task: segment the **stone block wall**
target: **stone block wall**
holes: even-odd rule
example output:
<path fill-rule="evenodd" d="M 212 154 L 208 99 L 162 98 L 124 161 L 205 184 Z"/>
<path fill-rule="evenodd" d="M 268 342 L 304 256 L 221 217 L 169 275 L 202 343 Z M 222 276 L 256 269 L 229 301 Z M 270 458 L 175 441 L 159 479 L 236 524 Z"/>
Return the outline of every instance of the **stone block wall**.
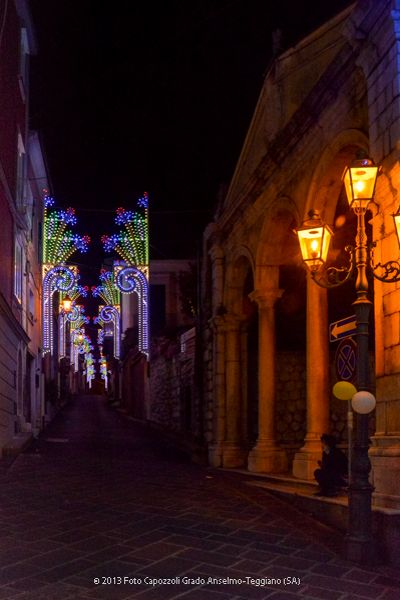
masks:
<path fill-rule="evenodd" d="M 180 408 L 179 385 L 179 380 L 177 376 L 177 360 L 175 356 L 160 355 L 151 361 L 150 382 L 150 420 L 164 429 L 177 432 L 180 428 Z"/>
<path fill-rule="evenodd" d="M 303 353 L 285 351 L 287 352 L 280 352 L 277 356 L 277 372 L 276 376 L 277 392 L 276 398 L 277 402 L 276 421 L 277 440 L 279 444 L 288 445 L 300 446 L 306 434 L 306 368 L 305 357 Z"/>
<path fill-rule="evenodd" d="M 199 437 L 202 427 L 199 400 L 195 384 L 195 365 L 194 338 L 193 336 L 191 348 L 186 352 L 181 351 L 177 343 L 164 341 L 159 347 L 159 351 L 152 356 L 150 367 L 150 420 L 166 431 L 185 434 L 189 437 Z"/>
<path fill-rule="evenodd" d="M 203 356 L 203 381 L 204 415 L 204 435 L 206 443 L 209 444 L 213 441 L 213 416 L 214 412 L 213 385 L 213 363 L 212 340 L 212 332 L 210 327 L 205 327 L 203 334 L 204 351 Z"/>

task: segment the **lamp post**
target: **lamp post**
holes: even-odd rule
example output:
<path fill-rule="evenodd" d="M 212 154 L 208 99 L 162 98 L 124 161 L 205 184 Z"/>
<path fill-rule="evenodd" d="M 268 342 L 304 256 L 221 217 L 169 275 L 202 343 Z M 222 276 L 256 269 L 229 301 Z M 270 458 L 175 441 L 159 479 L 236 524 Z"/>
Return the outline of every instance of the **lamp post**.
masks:
<path fill-rule="evenodd" d="M 368 244 L 365 226 L 365 214 L 374 197 L 376 181 L 379 169 L 369 158 L 355 160 L 345 171 L 343 180 L 349 205 L 357 217 L 357 229 L 354 246 L 345 246 L 350 261 L 346 267 L 325 266 L 332 230 L 321 219 L 317 211 L 309 211 L 309 217 L 297 231 L 303 260 L 309 269 L 313 280 L 319 285 L 326 288 L 338 287 L 355 276 L 355 289 L 357 298 L 353 304 L 357 322 L 357 387 L 359 391 L 353 398 L 352 406 L 356 414 L 356 426 L 352 467 L 352 478 L 349 488 L 349 512 L 348 533 L 346 539 L 346 555 L 348 559 L 363 564 L 371 563 L 374 555 L 372 531 L 372 516 L 371 501 L 373 488 L 369 481 L 369 474 L 371 467 L 368 454 L 369 442 L 368 422 L 370 413 L 374 407 L 369 390 L 369 354 L 368 345 L 370 312 L 372 303 L 368 298 L 369 285 L 367 276 L 369 273 L 381 281 L 390 282 L 400 281 L 400 264 L 394 260 L 384 264 L 374 264 L 374 244 Z M 400 210 L 394 216 L 395 229 L 399 241 L 400 227 Z"/>

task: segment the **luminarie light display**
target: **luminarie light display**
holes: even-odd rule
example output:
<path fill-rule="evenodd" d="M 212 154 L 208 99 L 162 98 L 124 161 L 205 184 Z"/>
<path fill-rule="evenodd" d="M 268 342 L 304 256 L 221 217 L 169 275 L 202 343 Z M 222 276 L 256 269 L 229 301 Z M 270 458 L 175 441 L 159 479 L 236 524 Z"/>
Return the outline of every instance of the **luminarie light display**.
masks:
<path fill-rule="evenodd" d="M 136 211 L 128 211 L 121 207 L 117 209 L 117 215 L 115 219 L 116 224 L 125 227 L 120 233 L 109 236 L 105 235 L 101 237 L 106 252 L 110 252 L 114 250 L 119 254 L 126 264 L 130 266 L 134 265 L 140 268 L 146 268 L 149 264 L 148 216 L 148 196 L 146 192 L 138 201 L 137 206 L 140 212 Z"/>
<path fill-rule="evenodd" d="M 77 284 L 78 276 L 76 267 L 68 266 L 64 263 L 75 251 L 86 252 L 90 241 L 89 236 L 80 236 L 71 232 L 69 226 L 77 223 L 74 209 L 70 208 L 56 211 L 52 210 L 54 203 L 53 197 L 45 196 L 44 201 L 43 244 L 43 282 L 42 286 L 43 296 L 42 302 L 43 316 L 43 354 L 49 353 L 53 354 L 54 350 L 53 315 L 53 294 L 59 291 L 61 300 L 67 293 L 73 301 L 80 295 L 85 295 L 85 289 Z M 65 352 L 65 332 L 63 328 L 63 334 L 61 353 Z"/>
<path fill-rule="evenodd" d="M 75 225 L 77 221 L 74 208 L 67 208 L 66 210 L 50 211 L 54 204 L 53 198 L 46 196 L 44 202 L 43 241 L 43 264 L 48 264 L 55 265 L 65 263 L 68 259 L 75 251 L 86 252 L 90 241 L 90 237 L 86 235 L 82 236 L 75 234 L 69 229 L 68 225 Z"/>
<path fill-rule="evenodd" d="M 52 300 L 54 292 L 58 291 L 65 292 L 71 291 L 76 283 L 76 273 L 73 269 L 62 265 L 51 267 L 44 275 L 42 292 L 43 296 L 43 355 L 49 352 L 53 355 L 54 349 L 53 323 L 52 306 Z"/>
<path fill-rule="evenodd" d="M 94 319 L 94 322 L 104 327 L 104 323 L 112 323 L 113 327 L 114 353 L 114 357 L 118 360 L 120 357 L 120 314 L 118 308 L 114 306 L 105 306 L 99 305 L 99 316 Z"/>
<path fill-rule="evenodd" d="M 124 267 L 116 262 L 115 268 L 116 278 L 116 284 L 122 293 L 130 293 L 135 292 L 138 297 L 138 346 L 140 351 L 148 355 L 149 350 L 148 315 L 148 280 L 146 276 L 140 269 L 133 266 Z"/>
<path fill-rule="evenodd" d="M 114 306 L 118 306 L 120 303 L 120 293 L 118 288 L 116 287 L 114 279 L 114 272 L 102 269 L 100 275 L 100 279 L 102 284 L 98 286 L 92 286 L 91 290 L 94 297 L 100 297 L 104 301 L 106 305 Z"/>
<path fill-rule="evenodd" d="M 117 214 L 115 221 L 117 225 L 123 226 L 123 230 L 118 234 L 101 237 L 106 252 L 116 251 L 124 262 L 115 262 L 114 273 L 115 283 L 120 292 L 127 294 L 135 292 L 138 296 L 138 307 L 139 335 L 138 346 L 140 351 L 148 355 L 149 349 L 148 316 L 149 258 L 148 198 L 147 192 L 137 201 L 137 211 L 128 211 L 122 208 L 117 209 Z"/>
<path fill-rule="evenodd" d="M 74 331 L 81 331 L 83 325 L 88 323 L 90 319 L 84 315 L 84 307 L 80 305 L 74 305 L 69 313 L 60 312 L 59 319 L 59 359 L 60 359 L 66 356 L 66 341 L 68 333 L 67 332 L 67 325 L 69 325 L 69 334 L 72 346 L 75 338 Z M 74 363 L 73 350 L 71 353 L 71 363 Z"/>

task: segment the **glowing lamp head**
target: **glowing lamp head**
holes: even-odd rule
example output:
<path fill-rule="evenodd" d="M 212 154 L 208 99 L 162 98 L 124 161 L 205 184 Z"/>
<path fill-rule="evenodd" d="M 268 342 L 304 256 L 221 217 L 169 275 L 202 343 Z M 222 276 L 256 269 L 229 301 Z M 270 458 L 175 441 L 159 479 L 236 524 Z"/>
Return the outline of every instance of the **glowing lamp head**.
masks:
<path fill-rule="evenodd" d="M 72 301 L 68 294 L 67 294 L 63 300 L 62 303 L 62 307 L 64 312 L 66 313 L 70 313 L 72 309 Z"/>
<path fill-rule="evenodd" d="M 377 178 L 380 168 L 374 164 L 370 158 L 356 159 L 345 171 L 343 177 L 343 181 L 345 188 L 348 202 L 350 207 L 354 209 L 361 209 L 366 210 L 369 203 L 373 200 Z"/>
<path fill-rule="evenodd" d="M 310 218 L 304 221 L 302 225 L 296 232 L 298 237 L 303 260 L 309 269 L 313 272 L 317 271 L 326 261 L 332 232 L 330 228 L 322 222 L 317 211 L 312 210 L 308 213 Z"/>

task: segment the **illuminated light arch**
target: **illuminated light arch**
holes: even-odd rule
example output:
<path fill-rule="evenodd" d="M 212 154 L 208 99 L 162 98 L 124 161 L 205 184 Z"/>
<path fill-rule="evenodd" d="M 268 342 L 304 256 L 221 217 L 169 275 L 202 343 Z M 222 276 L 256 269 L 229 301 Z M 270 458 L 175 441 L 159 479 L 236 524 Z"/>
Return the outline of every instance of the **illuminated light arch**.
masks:
<path fill-rule="evenodd" d="M 102 354 L 99 360 L 98 359 L 99 365 L 99 369 L 101 377 L 104 381 L 105 389 L 106 391 L 108 388 L 108 378 L 107 363 L 106 359 Z"/>
<path fill-rule="evenodd" d="M 110 305 L 101 307 L 98 319 L 106 323 L 112 322 L 114 326 L 114 357 L 119 360 L 120 356 L 120 315 L 118 309 L 114 306 L 108 306 Z"/>
<path fill-rule="evenodd" d="M 71 344 L 73 344 L 75 337 L 75 331 L 80 332 L 83 325 L 89 322 L 89 317 L 84 316 L 84 307 L 80 305 L 74 305 L 69 313 L 61 311 L 59 317 L 59 359 L 60 359 L 66 356 L 66 326 L 68 321 L 70 324 L 70 336 Z M 71 362 L 73 362 L 73 358 L 71 355 Z"/>
<path fill-rule="evenodd" d="M 90 389 L 92 386 L 92 381 L 95 377 L 95 373 L 94 360 L 92 352 L 87 352 L 86 354 L 85 352 L 84 367 L 84 372 L 86 375 L 86 380 Z"/>
<path fill-rule="evenodd" d="M 133 211 L 118 207 L 115 222 L 123 228 L 120 233 L 109 236 L 105 235 L 101 238 L 106 252 L 116 251 L 124 261 L 122 265 L 118 262 L 114 262 L 114 280 L 116 288 L 122 293 L 127 294 L 135 292 L 138 296 L 138 326 L 139 334 L 138 347 L 148 358 L 149 352 L 149 333 L 148 328 L 149 296 L 148 292 L 149 284 L 149 234 L 148 211 L 149 199 L 148 194 L 144 193 L 142 198 L 137 201 L 137 210 Z"/>
<path fill-rule="evenodd" d="M 68 321 L 71 323 L 78 321 L 80 314 L 80 308 L 77 306 L 72 306 L 71 311 L 67 313 L 63 311 L 60 312 L 59 317 L 59 359 L 65 357 L 66 353 L 66 322 Z"/>
<path fill-rule="evenodd" d="M 43 281 L 43 299 L 42 303 L 43 311 L 43 354 L 50 352 L 52 355 L 54 351 L 53 328 L 52 301 L 53 294 L 57 291 L 67 292 L 75 286 L 77 281 L 76 273 L 72 269 L 63 265 L 59 265 L 49 269 L 45 275 Z"/>
<path fill-rule="evenodd" d="M 115 266 L 116 274 L 115 278 L 118 289 L 125 294 L 136 293 L 138 296 L 138 308 L 139 350 L 148 356 L 149 352 L 149 342 L 148 319 L 148 279 L 140 268 L 131 266 L 125 267 Z"/>

